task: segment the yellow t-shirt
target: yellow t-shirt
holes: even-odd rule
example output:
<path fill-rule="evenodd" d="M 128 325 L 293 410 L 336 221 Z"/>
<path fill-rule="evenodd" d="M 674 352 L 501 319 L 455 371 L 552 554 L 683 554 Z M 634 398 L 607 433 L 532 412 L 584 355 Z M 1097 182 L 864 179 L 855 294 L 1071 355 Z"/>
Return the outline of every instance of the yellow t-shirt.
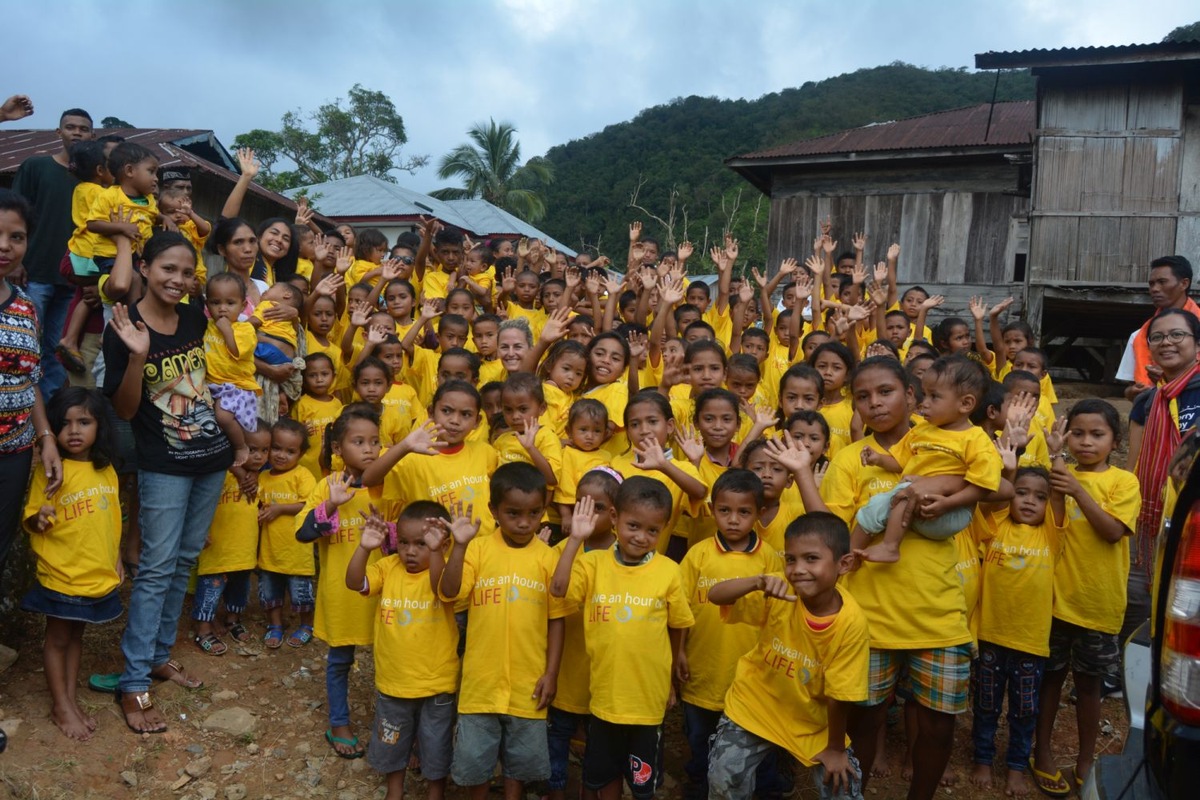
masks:
<path fill-rule="evenodd" d="M 982 572 L 979 639 L 1024 653 L 1048 657 L 1053 601 L 1054 568 L 1060 536 L 1048 507 L 1043 523 L 1035 526 L 1017 523 L 1010 518 L 1007 509 L 995 513 L 996 525 L 994 537 L 985 545 Z"/>
<path fill-rule="evenodd" d="M 921 536 L 905 536 L 901 542 L 901 559 L 895 563 L 864 563 L 859 570 L 848 575 L 844 587 L 852 593 L 869 620 L 873 647 L 884 649 L 929 649 L 953 646 L 970 642 L 972 638 L 967 625 L 965 600 L 957 572 L 958 549 L 952 540 L 934 541 Z M 846 447 L 832 459 L 821 486 L 821 496 L 829 510 L 853 528 L 855 513 L 873 496 L 894 488 L 900 477 L 877 467 L 864 467 L 861 462 L 861 449 L 869 446 L 884 453 L 872 434 Z"/>
<path fill-rule="evenodd" d="M 1047 470 L 1051 469 L 1048 446 L 1042 431 L 1036 429 L 1036 426 L 1031 426 L 1029 433 L 1030 437 L 1024 451 L 1021 455 L 1018 463 L 1019 467 L 1040 466 Z"/>
<path fill-rule="evenodd" d="M 994 537 L 995 526 L 989 515 L 976 508 L 969 527 L 953 537 L 958 553 L 958 561 L 955 568 L 962 588 L 966 607 L 968 628 L 977 646 L 979 638 L 980 615 L 979 611 L 981 590 L 981 560 L 984 542 Z"/>
<path fill-rule="evenodd" d="M 208 236 L 200 236 L 195 220 L 189 219 L 182 224 L 178 226 L 180 232 L 195 249 L 196 261 L 195 276 L 202 288 L 206 285 L 207 269 L 203 259 L 203 252 Z"/>
<path fill-rule="evenodd" d="M 507 377 L 505 369 L 502 362 L 498 359 L 494 359 L 490 361 L 482 361 L 480 369 L 478 388 L 482 389 L 483 386 L 491 382 L 503 382 Z"/>
<path fill-rule="evenodd" d="M 318 558 L 321 568 L 318 574 L 314 620 L 314 635 L 331 646 L 368 645 L 373 643 L 375 618 L 378 607 L 378 597 L 368 597 L 347 589 L 345 578 L 350 560 L 358 546 L 360 535 L 371 505 L 391 520 L 396 518 L 377 488 L 358 489 L 351 499 L 337 509 L 337 529 L 317 540 Z M 295 518 L 295 530 L 299 530 L 310 513 L 329 499 L 329 483 L 327 479 L 317 482 L 304 508 Z M 380 553 L 375 549 L 368 558 L 368 566 L 379 559 Z"/>
<path fill-rule="evenodd" d="M 370 272 L 380 268 L 380 264 L 371 261 L 360 259 L 355 259 L 347 272 L 346 279 L 346 286 L 350 287 L 356 284 L 364 281 L 364 277 Z"/>
<path fill-rule="evenodd" d="M 784 491 L 779 500 L 779 509 L 773 519 L 765 525 L 761 519 L 755 524 L 755 531 L 764 542 L 767 547 L 777 556 L 782 563 L 785 546 L 785 533 L 788 526 L 797 518 L 806 513 L 803 502 L 798 491 L 794 491 L 795 487 L 791 485 Z"/>
<path fill-rule="evenodd" d="M 133 245 L 134 252 L 140 252 L 153 233 L 153 226 L 158 216 L 158 206 L 153 196 L 140 197 L 136 198 L 126 195 L 119 184 L 115 184 L 95 194 L 87 215 L 87 221 L 111 222 L 111 213 L 121 208 L 130 211 L 131 221 L 138 226 L 139 239 Z M 82 249 L 90 247 L 93 257 L 114 258 L 117 252 L 115 243 L 108 237 L 98 233 L 86 232 L 86 223 L 83 237 L 87 242 L 79 241 L 78 246 Z"/>
<path fill-rule="evenodd" d="M 85 258 L 93 258 L 93 242 L 88 236 L 86 225 L 92 205 L 98 197 L 105 189 L 102 185 L 92 182 L 79 182 L 73 191 L 72 200 L 72 219 L 75 225 L 74 233 L 68 243 L 68 249 L 72 254 Z"/>
<path fill-rule="evenodd" d="M 727 624 L 721 618 L 720 607 L 708 603 L 708 591 L 711 586 L 726 580 L 781 572 L 782 563 L 771 548 L 758 539 L 752 548 L 745 552 L 727 549 L 719 537 L 713 537 L 690 549 L 680 565 L 684 590 L 696 623 L 687 634 L 686 648 L 691 680 L 682 686 L 681 700 L 716 712 L 724 709 L 725 697 L 733 678 L 739 658 L 753 648 L 759 634 L 757 627 L 745 624 Z"/>
<path fill-rule="evenodd" d="M 494 520 L 488 505 L 490 497 L 490 477 L 499 465 L 499 455 L 493 447 L 485 442 L 464 442 L 460 448 L 452 448 L 435 455 L 409 454 L 399 461 L 386 476 L 383 486 L 384 497 L 389 501 L 398 503 L 397 513 L 409 503 L 421 500 L 432 500 L 450 509 L 460 502 L 465 506 L 472 505 L 474 516 L 481 520 L 480 536 L 490 534 L 494 527 Z"/>
<path fill-rule="evenodd" d="M 525 547 L 509 547 L 499 529 L 489 534 L 481 534 L 468 544 L 464 558 L 460 591 L 453 597 L 442 594 L 443 601 L 468 600 L 468 627 L 458 708 L 460 714 L 504 714 L 531 719 L 545 719 L 546 709 L 538 710 L 533 695 L 537 682 L 546 670 L 547 630 L 549 621 L 569 615 L 570 604 L 549 594 L 549 586 L 558 560 L 553 549 L 535 537 Z"/>
<path fill-rule="evenodd" d="M 256 569 L 259 533 L 257 499 L 252 499 L 242 494 L 236 477 L 231 472 L 227 472 L 210 528 L 208 541 L 198 558 L 197 575 L 206 575 Z"/>
<path fill-rule="evenodd" d="M 974 425 L 963 431 L 946 430 L 921 421 L 915 425 L 891 451 L 903 470 L 902 474 L 926 477 L 949 476 L 962 476 L 970 484 L 992 491 L 999 487 L 1002 468 L 1000 456 L 993 442 L 982 428 Z"/>
<path fill-rule="evenodd" d="M 291 417 L 305 425 L 309 446 L 308 450 L 301 456 L 300 465 L 308 470 L 316 482 L 322 480 L 326 474 L 319 464 L 319 458 L 323 445 L 326 426 L 332 424 L 340 414 L 344 405 L 334 397 L 324 401 L 305 394 L 291 406 Z"/>
<path fill-rule="evenodd" d="M 754 647 L 737 661 L 734 678 L 725 701 L 725 715 L 742 728 L 785 749 L 807 767 L 814 765 L 814 757 L 828 745 L 828 699 L 853 704 L 867 699 L 870 652 L 867 616 L 850 593 L 838 585 L 843 604 L 837 615 L 817 620 L 809 615 L 803 603 L 768 599 L 759 591 L 746 596 L 722 611 L 728 623 L 748 623 L 760 629 Z M 813 622 L 828 623 L 822 630 L 814 630 Z"/>
<path fill-rule="evenodd" d="M 567 423 L 571 406 L 575 399 L 573 395 L 565 392 L 554 384 L 544 380 L 542 386 L 546 406 L 546 410 L 540 419 L 541 424 L 548 426 L 556 438 L 561 440 L 566 438 Z"/>
<path fill-rule="evenodd" d="M 255 379 L 254 354 L 258 336 L 253 326 L 247 322 L 232 322 L 233 336 L 238 349 L 238 356 L 234 357 L 229 351 L 224 338 L 215 321 L 208 320 L 204 338 L 206 365 L 206 379 L 209 384 L 229 384 L 241 389 L 253 391 L 257 394 L 261 394 L 261 389 Z"/>
<path fill-rule="evenodd" d="M 665 553 L 672 535 L 687 535 L 677 529 L 681 516 L 685 510 L 696 513 L 699 505 L 693 502 L 676 483 L 657 470 L 643 470 L 634 463 L 635 453 L 629 451 L 614 458 L 610 465 L 625 479 L 635 476 L 643 476 L 657 480 L 667 488 L 672 497 L 672 511 L 667 524 L 658 537 L 657 548 L 658 553 Z M 689 461 L 672 458 L 673 465 L 692 477 L 700 480 L 699 471 Z"/>
<path fill-rule="evenodd" d="M 731 308 L 727 305 L 724 313 L 718 312 L 716 308 L 717 304 L 714 298 L 702 315 L 702 320 L 714 329 L 716 341 L 724 346 L 727 351 L 731 347 L 732 331 Z"/>
<path fill-rule="evenodd" d="M 459 636 L 452 604 L 442 602 L 432 588 L 428 569 L 410 574 L 397 555 L 381 557 L 367 567 L 366 578 L 369 596 L 379 598 L 374 637 L 375 684 L 378 692 L 392 697 L 415 699 L 456 692 L 459 676 L 459 661 L 457 651 Z"/>
<path fill-rule="evenodd" d="M 296 263 L 295 274 L 302 277 L 311 282 L 311 280 L 314 268 L 314 264 L 312 260 L 306 258 L 298 257 Z"/>
<path fill-rule="evenodd" d="M 669 697 L 673 661 L 668 628 L 690 628 L 694 623 L 678 564 L 663 556 L 651 554 L 651 559 L 633 567 L 619 563 L 615 548 L 589 551 L 576 557 L 566 600 L 582 608 L 587 655 L 590 667 L 590 714 L 613 724 L 661 725 Z"/>
<path fill-rule="evenodd" d="M 557 692 L 551 706 L 568 713 L 585 715 L 589 713 L 590 695 L 590 668 L 587 654 L 582 609 L 576 606 L 564 620 L 564 648 L 560 666 Z M 568 539 L 564 539 L 553 547 L 556 558 L 560 557 Z M 585 544 L 583 552 L 589 552 Z"/>
<path fill-rule="evenodd" d="M 538 341 L 542 330 L 547 320 L 547 314 L 542 310 L 537 308 L 527 309 L 509 300 L 506 307 L 506 314 L 508 319 L 524 318 L 529 322 L 534 342 Z"/>
<path fill-rule="evenodd" d="M 409 432 L 418 425 L 424 423 L 428 417 L 426 406 L 422 404 L 415 389 L 404 383 L 393 383 L 384 397 L 382 403 L 385 409 L 392 409 L 404 422 Z"/>
<path fill-rule="evenodd" d="M 845 396 L 835 404 L 821 407 L 819 412 L 829 426 L 830 434 L 827 456 L 831 458 L 852 442 L 851 426 L 854 410 L 851 398 Z"/>
<path fill-rule="evenodd" d="M 595 451 L 582 451 L 572 445 L 562 447 L 562 466 L 559 475 L 559 481 L 553 491 L 553 502 L 572 506 L 576 501 L 578 483 L 587 472 L 600 466 L 607 466 L 611 461 L 611 456 L 601 448 Z"/>
<path fill-rule="evenodd" d="M 298 335 L 295 323 L 291 320 L 268 320 L 263 317 L 267 310 L 280 306 L 276 301 L 261 301 L 254 309 L 252 316 L 261 322 L 258 332 L 291 345 L 294 351 L 298 341 Z"/>
<path fill-rule="evenodd" d="M 448 296 L 450 274 L 444 271 L 442 265 L 432 265 L 425 272 L 422 280 L 421 291 L 423 300 L 444 299 Z"/>
<path fill-rule="evenodd" d="M 289 575 L 316 575 L 313 544 L 298 541 L 295 535 L 298 517 L 282 515 L 261 527 L 258 568 L 272 572 Z M 277 474 L 272 471 L 263 472 L 259 479 L 258 503 L 262 506 L 306 503 L 314 491 L 317 481 L 307 468 L 299 465 L 289 471 Z"/>
<path fill-rule="evenodd" d="M 409 383 L 415 391 L 419 404 L 423 407 L 427 407 L 431 404 L 433 396 L 437 388 L 437 370 L 440 352 L 415 345 L 411 358 L 406 358 L 401 372 L 403 380 Z"/>
<path fill-rule="evenodd" d="M 629 446 L 628 439 L 624 432 L 624 417 L 629 398 L 629 388 L 625 381 L 619 379 L 610 383 L 597 386 L 587 391 L 584 396 L 596 400 L 606 407 L 610 427 L 616 431 L 601 447 L 615 457 L 624 452 Z"/>
<path fill-rule="evenodd" d="M 1118 633 L 1122 627 L 1127 598 L 1126 588 L 1130 565 L 1129 540 L 1110 543 L 1102 539 L 1084 516 L 1075 500 L 1068 497 L 1066 501 L 1066 529 L 1063 535 L 1063 550 L 1055 568 L 1053 616 L 1067 622 L 1108 634 Z M 1073 473 L 1085 490 L 1103 510 L 1124 524 L 1130 532 L 1135 529 L 1142 502 L 1138 479 L 1133 473 L 1112 466 L 1101 472 L 1082 472 L 1072 467 Z"/>
<path fill-rule="evenodd" d="M 534 444 L 548 463 L 555 477 L 562 475 L 562 446 L 557 436 L 547 427 L 539 427 L 534 440 Z M 508 430 L 497 437 L 493 445 L 499 456 L 500 464 L 517 462 L 532 463 L 529 453 L 519 441 L 516 431 Z"/>
<path fill-rule="evenodd" d="M 44 496 L 47 482 L 44 470 L 35 468 L 22 520 L 34 519 L 43 505 L 52 507 L 55 515 L 55 523 L 41 534 L 26 526 L 30 536 L 30 548 L 36 556 L 36 579 L 46 589 L 75 597 L 100 598 L 114 591 L 120 584 L 117 571 L 122 526 L 117 474 L 112 466 L 97 471 L 91 462 L 63 458 L 63 483 L 52 498 Z"/>
<path fill-rule="evenodd" d="M 682 523 L 687 532 L 689 549 L 715 536 L 717 531 L 715 519 L 708 502 L 711 501 L 711 490 L 716 481 L 729 467 L 716 463 L 706 450 L 696 468 L 701 481 L 709 491 L 709 495 L 705 502 L 697 505 L 691 513 L 685 512 Z"/>

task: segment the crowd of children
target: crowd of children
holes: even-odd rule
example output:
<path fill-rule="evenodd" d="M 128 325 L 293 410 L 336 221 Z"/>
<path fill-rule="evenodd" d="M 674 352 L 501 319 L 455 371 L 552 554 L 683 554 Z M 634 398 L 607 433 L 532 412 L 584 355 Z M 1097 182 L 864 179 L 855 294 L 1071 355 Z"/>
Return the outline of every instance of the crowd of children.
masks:
<path fill-rule="evenodd" d="M 954 717 L 971 707 L 976 781 L 990 784 L 999 719 L 1007 699 L 1007 790 L 1070 793 L 1049 742 L 1067 669 L 1074 671 L 1079 707 L 1078 782 L 1092 766 L 1102 678 L 1116 669 L 1130 534 L 1141 505 L 1137 478 L 1110 462 L 1122 423 L 1108 402 L 1084 399 L 1057 418 L 1046 359 L 1025 322 L 1004 320 L 1009 301 L 925 325 L 943 298 L 897 284 L 898 245 L 872 267 L 864 235 L 841 257 L 827 222 L 805 259 L 739 278 L 738 242 L 728 236 L 709 253 L 716 281 L 697 280 L 688 241 L 669 252 L 633 224 L 623 272 L 582 256 L 573 264 L 538 241 L 476 243 L 432 220 L 391 245 L 377 229 L 319 229 L 302 206 L 288 258 L 274 259 L 254 290 L 233 268 L 174 289 L 207 311 L 205 397 L 235 451 L 194 576 L 192 641 L 213 657 L 252 637 L 250 590 L 256 582 L 267 648 L 327 643 L 328 744 L 345 759 L 366 755 L 396 800 L 415 757 L 433 798 L 443 796 L 448 778 L 482 799 L 500 764 L 507 798 L 542 780 L 553 798 L 564 797 L 572 741 L 584 738 L 581 785 L 596 796 L 650 798 L 662 782 L 664 714 L 680 703 L 689 752 L 686 797 L 778 797 L 792 790 L 793 761 L 811 768 L 822 796 L 860 797 L 877 757 L 882 719 L 898 695 L 911 712 L 913 796 L 931 797 L 950 756 Z M 24 607 L 46 614 L 46 669 L 57 724 L 72 738 L 87 739 L 97 725 L 74 702 L 82 625 L 117 617 L 121 527 L 107 401 L 96 391 L 66 388 L 52 399 L 48 418 L 67 465 L 62 490 L 48 499 L 36 474 L 25 513 L 40 581 Z M 78 228 L 67 259 L 79 283 L 97 282 L 123 339 L 137 334 L 124 307 L 139 290 L 137 259 L 158 224 L 189 229 L 197 245 L 211 228 L 182 196 L 155 200 L 151 158 L 126 143 L 79 150 Z M 348 675 L 361 646 L 371 646 L 378 694 L 368 747 L 350 716 Z M 59 349 L 68 368 L 84 367 L 72 332 Z M 263 401 L 267 381 L 279 384 L 278 405 Z"/>

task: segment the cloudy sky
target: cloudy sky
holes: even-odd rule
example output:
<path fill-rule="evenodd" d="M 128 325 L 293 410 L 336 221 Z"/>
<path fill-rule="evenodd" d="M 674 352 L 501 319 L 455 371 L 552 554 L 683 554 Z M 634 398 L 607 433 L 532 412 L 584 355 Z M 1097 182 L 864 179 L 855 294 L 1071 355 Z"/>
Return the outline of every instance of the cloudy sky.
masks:
<path fill-rule="evenodd" d="M 1175 27 L 1200 19 L 1195 0 L 853 0 L 846 2 L 787 0 L 440 0 L 421 3 L 398 0 L 170 0 L 126 0 L 116 3 L 42 1 L 6 5 L 9 77 L 4 93 L 29 93 L 37 110 L 28 127 L 55 127 L 60 110 L 83 105 L 98 120 L 111 114 L 139 126 L 212 129 L 227 147 L 237 134 L 254 128 L 276 128 L 284 111 L 311 108 L 342 96 L 355 83 L 388 93 L 404 117 L 409 136 L 408 153 L 438 157 L 463 141 L 467 127 L 491 116 L 517 126 L 525 158 L 628 119 L 643 108 L 687 95 L 749 98 L 861 68 L 900 61 L 926 66 L 972 66 L 975 52 L 1154 42 Z M 402 184 L 424 191 L 441 186 L 431 166 L 414 176 L 399 175 Z"/>

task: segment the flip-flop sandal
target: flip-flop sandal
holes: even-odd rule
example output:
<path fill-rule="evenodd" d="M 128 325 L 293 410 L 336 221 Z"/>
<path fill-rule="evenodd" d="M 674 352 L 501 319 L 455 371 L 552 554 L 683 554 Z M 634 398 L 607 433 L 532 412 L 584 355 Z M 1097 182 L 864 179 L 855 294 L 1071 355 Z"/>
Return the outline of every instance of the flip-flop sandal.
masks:
<path fill-rule="evenodd" d="M 309 643 L 313 637 L 313 630 L 312 626 L 306 625 L 300 625 L 287 639 L 288 646 L 295 648 L 299 648 Z"/>
<path fill-rule="evenodd" d="M 116 701 L 121 710 L 125 723 L 130 730 L 138 734 L 161 734 L 166 732 L 167 728 L 165 723 L 159 728 L 147 730 L 140 730 L 132 726 L 129 721 L 129 714 L 136 712 L 144 712 L 154 706 L 148 692 L 134 693 L 117 693 L 115 696 Z"/>
<path fill-rule="evenodd" d="M 1033 758 L 1030 758 L 1030 771 L 1037 789 L 1047 796 L 1057 798 L 1066 797 L 1071 794 L 1071 786 L 1064 777 L 1060 769 L 1053 774 L 1040 771 L 1035 767 Z"/>
<path fill-rule="evenodd" d="M 169 680 L 189 689 L 198 689 L 204 687 L 204 682 L 188 675 L 182 664 L 172 659 L 151 670 L 151 677 L 157 680 L 164 681 Z M 166 675 L 161 674 L 163 670 L 169 671 Z"/>
<path fill-rule="evenodd" d="M 229 626 L 228 630 L 228 634 L 237 641 L 241 643 L 248 643 L 252 638 L 247 628 L 242 623 L 238 622 Z"/>
<path fill-rule="evenodd" d="M 227 652 L 227 645 L 218 637 L 213 633 L 206 633 L 208 634 L 194 636 L 193 641 L 200 649 L 209 654 L 215 656 L 220 656 Z"/>
<path fill-rule="evenodd" d="M 101 693 L 112 694 L 117 692 L 119 684 L 120 673 L 110 673 L 108 674 L 91 674 L 87 684 L 89 689 Z"/>
<path fill-rule="evenodd" d="M 355 749 L 352 753 L 345 753 L 338 751 L 335 745 L 340 745 L 357 748 L 359 743 L 359 738 L 356 736 L 350 739 L 334 736 L 331 729 L 327 729 L 325 733 L 325 737 L 331 748 L 338 757 L 349 760 L 359 759 L 365 755 L 365 751 Z"/>
<path fill-rule="evenodd" d="M 284 638 L 284 630 L 282 626 L 268 625 L 266 633 L 263 638 L 264 645 L 270 649 L 278 649 L 282 645 Z"/>
<path fill-rule="evenodd" d="M 86 365 L 79 351 L 60 344 L 55 347 L 55 354 L 66 369 L 71 372 L 76 374 L 80 374 L 86 372 Z"/>

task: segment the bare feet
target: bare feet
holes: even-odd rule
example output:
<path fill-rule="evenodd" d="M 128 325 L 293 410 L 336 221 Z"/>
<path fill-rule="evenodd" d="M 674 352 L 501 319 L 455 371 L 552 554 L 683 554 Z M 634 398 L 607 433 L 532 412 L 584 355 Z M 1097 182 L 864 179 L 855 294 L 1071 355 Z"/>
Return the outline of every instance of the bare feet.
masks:
<path fill-rule="evenodd" d="M 940 785 L 944 787 L 954 787 L 958 782 L 959 778 L 959 774 L 954 770 L 950 764 L 948 764 L 940 780 Z"/>
<path fill-rule="evenodd" d="M 974 764 L 970 774 L 970 781 L 976 786 L 982 788 L 989 788 L 992 786 L 993 776 L 991 765 L 985 764 Z"/>
<path fill-rule="evenodd" d="M 63 734 L 69 738 L 78 741 L 85 741 L 91 738 L 92 733 L 83 717 L 73 705 L 54 705 L 51 710 L 51 718 Z"/>
<path fill-rule="evenodd" d="M 911 758 L 909 758 L 904 764 L 901 770 L 901 778 L 905 781 L 911 781 L 913 773 Z"/>
<path fill-rule="evenodd" d="M 1023 770 L 1017 770 L 1009 768 L 1007 772 L 1007 776 L 1005 792 L 1006 796 L 1013 797 L 1022 797 L 1030 795 L 1032 786 Z"/>
<path fill-rule="evenodd" d="M 864 560 L 874 563 L 897 563 L 900 559 L 900 553 L 898 545 L 894 545 L 885 541 L 881 541 L 864 549 L 855 552 Z"/>
<path fill-rule="evenodd" d="M 76 702 L 75 704 L 76 712 L 90 731 L 94 732 L 97 728 L 97 722 L 95 718 L 89 714 Z"/>

